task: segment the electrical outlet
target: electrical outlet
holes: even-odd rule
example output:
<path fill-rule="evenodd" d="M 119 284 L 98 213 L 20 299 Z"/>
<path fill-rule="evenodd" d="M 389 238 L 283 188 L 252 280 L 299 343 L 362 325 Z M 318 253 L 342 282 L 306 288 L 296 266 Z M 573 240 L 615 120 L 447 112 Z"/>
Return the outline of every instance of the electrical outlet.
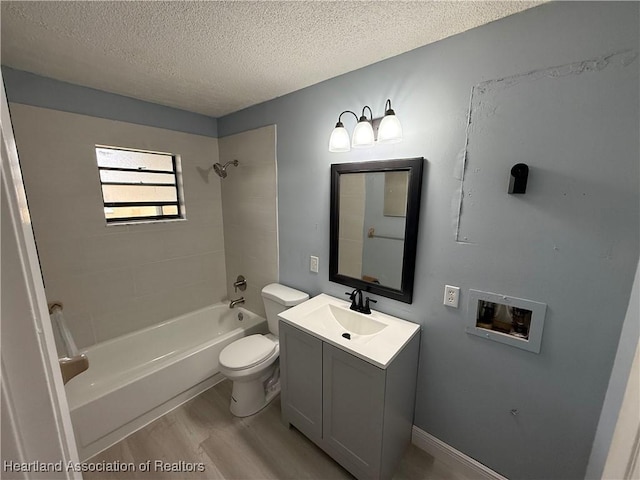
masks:
<path fill-rule="evenodd" d="M 319 259 L 317 256 L 310 256 L 310 271 L 314 273 L 318 273 Z"/>
<path fill-rule="evenodd" d="M 446 285 L 445 288 L 443 304 L 450 307 L 454 308 L 458 308 L 459 304 L 459 294 L 460 288 L 455 286 Z"/>

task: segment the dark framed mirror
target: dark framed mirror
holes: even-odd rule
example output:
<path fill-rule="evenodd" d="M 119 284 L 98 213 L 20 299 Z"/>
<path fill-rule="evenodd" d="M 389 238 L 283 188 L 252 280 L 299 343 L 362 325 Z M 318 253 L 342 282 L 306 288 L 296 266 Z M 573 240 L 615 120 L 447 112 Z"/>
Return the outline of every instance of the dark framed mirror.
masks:
<path fill-rule="evenodd" d="M 344 285 L 407 303 L 412 302 L 423 167 L 423 157 L 416 158 L 336 164 L 331 164 L 330 250 L 329 280 Z"/>

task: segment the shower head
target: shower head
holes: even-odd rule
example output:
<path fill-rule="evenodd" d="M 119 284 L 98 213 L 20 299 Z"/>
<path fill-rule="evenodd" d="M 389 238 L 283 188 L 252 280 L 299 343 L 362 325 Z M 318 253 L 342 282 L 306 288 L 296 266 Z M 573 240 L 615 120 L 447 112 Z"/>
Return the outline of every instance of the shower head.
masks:
<path fill-rule="evenodd" d="M 216 174 L 222 178 L 224 178 L 227 176 L 226 167 L 221 166 L 219 163 L 215 163 L 217 164 L 214 164 L 213 168 Z"/>
<path fill-rule="evenodd" d="M 219 163 L 214 163 L 213 168 L 215 172 L 218 176 L 222 178 L 226 178 L 227 174 L 226 167 L 231 164 L 237 167 L 239 163 L 237 159 L 232 161 L 228 162 L 223 166 Z"/>

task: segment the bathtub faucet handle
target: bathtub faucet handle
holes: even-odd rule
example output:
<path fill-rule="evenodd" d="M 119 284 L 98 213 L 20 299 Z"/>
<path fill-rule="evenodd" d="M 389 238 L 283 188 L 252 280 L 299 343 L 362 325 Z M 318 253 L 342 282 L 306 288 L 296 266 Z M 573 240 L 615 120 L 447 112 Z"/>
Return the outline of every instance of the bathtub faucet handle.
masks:
<path fill-rule="evenodd" d="M 237 279 L 236 280 L 233 285 L 234 286 L 234 290 L 237 294 L 239 288 L 240 290 L 241 291 L 245 291 L 247 286 L 246 278 L 242 275 L 238 275 Z"/>

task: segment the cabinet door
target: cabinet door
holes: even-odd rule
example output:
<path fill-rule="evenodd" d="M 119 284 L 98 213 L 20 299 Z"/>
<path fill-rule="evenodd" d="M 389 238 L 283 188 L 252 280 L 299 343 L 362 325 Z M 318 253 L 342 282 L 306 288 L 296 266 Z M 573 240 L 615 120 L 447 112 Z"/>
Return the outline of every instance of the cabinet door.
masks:
<path fill-rule="evenodd" d="M 320 443 L 322 435 L 322 341 L 286 323 L 281 321 L 279 325 L 281 382 L 281 405 L 283 421 L 293 425 L 314 442 Z"/>
<path fill-rule="evenodd" d="M 385 371 L 326 343 L 323 346 L 323 439 L 328 453 L 354 475 L 359 478 L 379 478 L 382 441 L 385 376 Z"/>

